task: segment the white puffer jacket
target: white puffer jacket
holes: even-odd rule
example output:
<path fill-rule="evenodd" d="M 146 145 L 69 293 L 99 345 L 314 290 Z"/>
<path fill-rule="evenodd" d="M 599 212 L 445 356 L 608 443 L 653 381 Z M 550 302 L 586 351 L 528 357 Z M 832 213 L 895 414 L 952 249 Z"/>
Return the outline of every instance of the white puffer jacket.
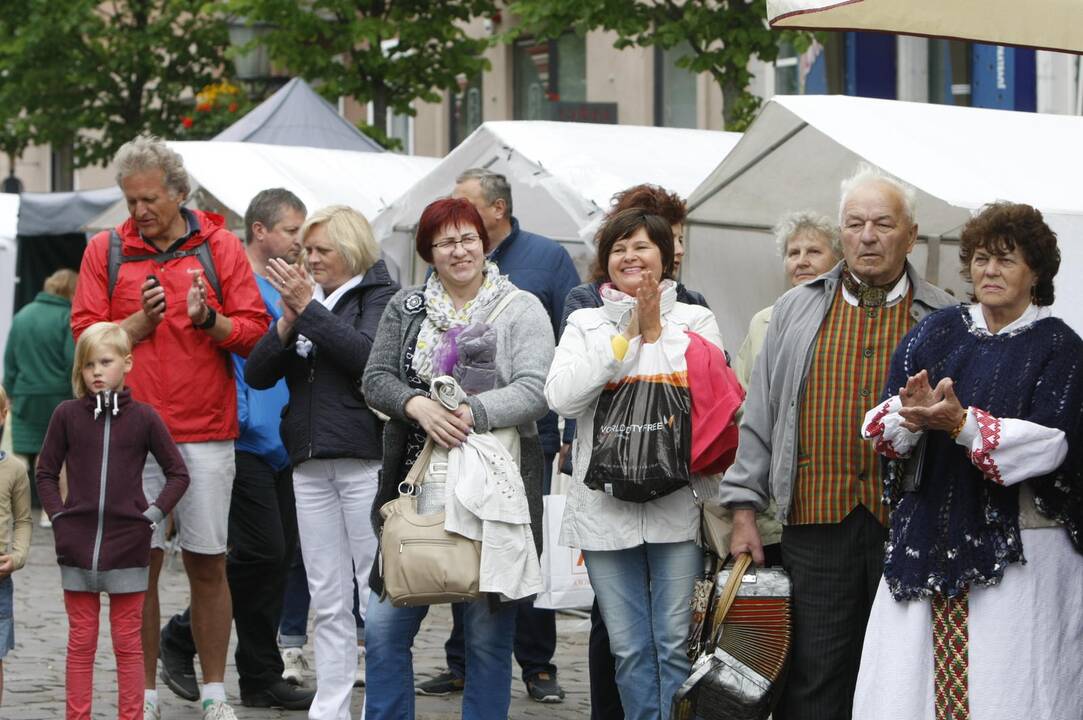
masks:
<path fill-rule="evenodd" d="M 574 476 L 570 487 L 559 540 L 562 545 L 588 550 L 617 550 L 635 547 L 645 542 L 663 543 L 699 540 L 700 513 L 692 489 L 700 502 L 717 494 L 718 476 L 694 476 L 690 486 L 644 504 L 619 500 L 587 487 L 584 482 L 592 451 L 594 418 L 598 400 L 605 385 L 620 376 L 622 363 L 614 357 L 611 342 L 625 313 L 623 309 L 604 299 L 603 307 L 579 309 L 569 316 L 545 384 L 545 395 L 551 409 L 563 416 L 578 421 L 573 449 Z M 664 293 L 662 307 L 663 324 L 683 331 L 691 330 L 722 349 L 722 341 L 714 315 L 706 308 L 677 302 Z M 634 352 L 635 338 L 628 352 Z"/>

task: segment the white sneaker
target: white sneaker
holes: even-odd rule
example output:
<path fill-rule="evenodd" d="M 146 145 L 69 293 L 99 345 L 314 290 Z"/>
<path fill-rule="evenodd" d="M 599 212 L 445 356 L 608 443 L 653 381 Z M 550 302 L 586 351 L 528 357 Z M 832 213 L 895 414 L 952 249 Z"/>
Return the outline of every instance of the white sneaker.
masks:
<path fill-rule="evenodd" d="M 303 648 L 297 647 L 281 648 L 281 655 L 284 668 L 282 675 L 282 679 L 294 685 L 302 686 L 304 674 L 309 671 L 309 666 L 303 652 Z"/>
<path fill-rule="evenodd" d="M 44 528 L 52 528 L 52 523 L 49 517 L 43 509 L 40 514 L 39 527 Z"/>
<path fill-rule="evenodd" d="M 365 687 L 365 645 L 360 645 L 358 649 L 358 665 L 355 678 L 354 687 Z"/>
<path fill-rule="evenodd" d="M 203 702 L 203 709 L 202 720 L 237 720 L 236 716 L 230 705 L 225 702 L 217 700 L 211 700 Z"/>
<path fill-rule="evenodd" d="M 161 712 L 158 705 L 146 699 L 143 706 L 143 720 L 161 720 Z"/>

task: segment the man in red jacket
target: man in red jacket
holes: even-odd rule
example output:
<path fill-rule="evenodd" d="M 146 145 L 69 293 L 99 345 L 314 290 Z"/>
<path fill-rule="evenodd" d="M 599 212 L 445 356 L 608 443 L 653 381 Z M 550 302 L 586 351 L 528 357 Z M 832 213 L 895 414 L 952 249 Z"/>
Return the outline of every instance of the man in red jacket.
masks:
<path fill-rule="evenodd" d="M 228 510 L 234 474 L 234 440 L 238 434 L 236 395 L 229 352 L 246 356 L 270 324 L 240 240 L 226 229 L 220 216 L 182 207 L 190 188 L 181 157 L 156 138 L 137 138 L 121 147 L 114 161 L 131 217 L 113 230 L 93 236 L 83 256 L 80 282 L 72 307 L 72 328 L 76 337 L 95 321 L 115 321 L 125 328 L 134 342 L 134 368 L 126 380 L 135 398 L 153 406 L 161 414 L 188 467 L 192 484 L 172 514 L 191 591 L 192 628 L 202 667 L 203 686 L 200 693 L 204 720 L 234 720 L 234 713 L 227 703 L 223 683 L 232 614 L 225 569 Z M 164 524 L 155 531 L 143 622 L 146 685 L 145 718 L 160 719 L 155 677 L 159 643 L 159 611 L 157 585 L 165 545 Z M 160 467 L 149 458 L 142 477 L 146 497 L 155 497 L 165 480 Z"/>

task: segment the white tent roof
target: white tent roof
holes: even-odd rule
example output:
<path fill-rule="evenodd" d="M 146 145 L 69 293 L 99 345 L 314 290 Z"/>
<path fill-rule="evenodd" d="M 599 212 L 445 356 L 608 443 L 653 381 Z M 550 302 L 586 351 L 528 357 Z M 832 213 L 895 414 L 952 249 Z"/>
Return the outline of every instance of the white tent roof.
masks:
<path fill-rule="evenodd" d="M 226 209 L 241 218 L 254 194 L 265 188 L 282 187 L 296 193 L 311 211 L 330 204 L 348 204 L 371 219 L 435 166 L 438 161 L 434 158 L 384 153 L 346 151 L 320 148 L 217 141 L 178 141 L 169 143 L 170 147 L 180 154 L 194 187 L 211 198 L 201 197 L 200 204 L 216 209 Z M 114 226 L 126 217 L 127 211 L 121 203 L 87 226 L 91 230 Z"/>
<path fill-rule="evenodd" d="M 1078 52 L 1083 52 L 1083 3 L 1074 0 L 908 0 L 767 0 L 767 17 L 771 25 L 778 28 L 873 30 L 937 37 L 950 37 Z"/>
<path fill-rule="evenodd" d="M 20 199 L 18 194 L 0 193 L 0 288 L 6 288 L 0 295 L 0 348 L 6 347 L 6 340 L 10 330 L 12 320 L 15 290 L 16 262 L 16 240 Z M 0 355 L 0 373 L 2 373 L 2 355 Z M 0 424 L 4 419 L 0 418 Z"/>
<path fill-rule="evenodd" d="M 1028 203 L 1042 209 L 1052 227 L 1059 232 L 1064 267 L 1083 267 L 1083 248 L 1077 238 L 1083 227 L 1083 195 L 1078 190 L 1078 173 L 1083 164 L 1083 118 L 837 96 L 779 96 L 770 101 L 736 147 L 690 198 L 689 239 L 684 281 L 692 288 L 703 291 L 713 307 L 727 310 L 718 314 L 727 345 L 741 342 L 749 317 L 786 290 L 769 228 L 786 212 L 808 208 L 837 217 L 839 183 L 864 159 L 917 187 L 919 233 L 928 243 L 916 249 L 912 259 L 931 281 L 955 290 L 961 298 L 965 288 L 957 273 L 957 246 L 952 243 L 973 210 L 996 199 Z M 1078 329 L 1083 327 L 1083 287 L 1061 281 L 1055 310 Z"/>
<path fill-rule="evenodd" d="M 535 121 L 487 121 L 377 218 L 373 228 L 386 249 L 403 267 L 413 266 L 412 230 L 426 204 L 451 192 L 457 175 L 468 168 L 485 167 L 506 175 L 512 185 L 513 213 L 525 229 L 565 242 L 589 239 L 614 193 L 638 183 L 652 182 L 687 197 L 739 140 L 739 133 L 618 125 L 604 125 Z"/>

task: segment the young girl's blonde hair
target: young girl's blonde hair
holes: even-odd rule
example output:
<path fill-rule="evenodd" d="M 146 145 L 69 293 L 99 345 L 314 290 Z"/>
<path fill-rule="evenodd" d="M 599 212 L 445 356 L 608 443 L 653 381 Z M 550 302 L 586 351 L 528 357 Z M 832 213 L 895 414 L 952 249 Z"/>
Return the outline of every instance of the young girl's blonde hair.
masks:
<path fill-rule="evenodd" d="M 113 350 L 122 359 L 132 354 L 132 344 L 129 336 L 125 330 L 115 323 L 107 322 L 100 322 L 92 325 L 85 330 L 76 344 L 74 364 L 72 374 L 72 382 L 73 394 L 77 399 L 88 395 L 88 390 L 82 376 L 82 370 L 92 352 L 103 348 Z"/>

